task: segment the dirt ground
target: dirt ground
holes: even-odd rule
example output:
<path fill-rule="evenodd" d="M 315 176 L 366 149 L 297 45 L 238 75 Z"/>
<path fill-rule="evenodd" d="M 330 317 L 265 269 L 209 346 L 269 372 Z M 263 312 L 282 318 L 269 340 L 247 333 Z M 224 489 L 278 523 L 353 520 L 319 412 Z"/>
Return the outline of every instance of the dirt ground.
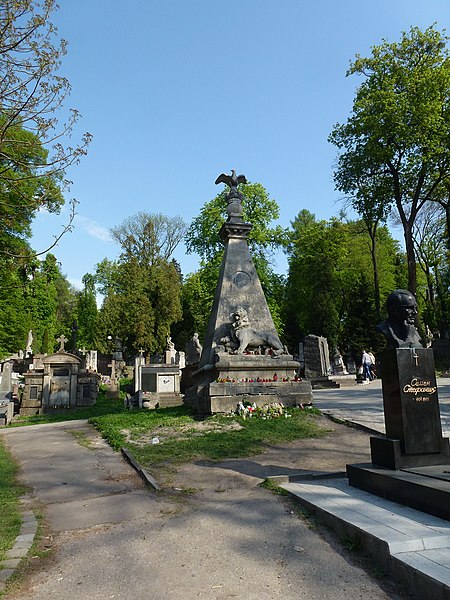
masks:
<path fill-rule="evenodd" d="M 346 465 L 350 463 L 370 462 L 370 445 L 368 433 L 330 420 L 323 415 L 317 419 L 319 424 L 329 432 L 325 437 L 301 440 L 277 445 L 268 445 L 263 453 L 244 459 L 232 459 L 220 462 L 204 461 L 195 461 L 178 467 L 172 486 L 179 489 L 193 489 L 200 493 L 207 493 L 213 490 L 223 491 L 229 487 L 246 485 L 254 486 L 255 478 L 260 480 L 277 475 L 290 475 L 306 473 L 311 471 L 326 472 L 345 471 Z"/>
<path fill-rule="evenodd" d="M 263 453 L 243 459 L 234 459 L 218 462 L 199 460 L 174 468 L 169 465 L 163 482 L 158 473 L 151 473 L 164 489 L 159 493 L 144 489 L 141 479 L 121 479 L 122 473 L 135 476 L 89 425 L 73 424 L 31 432 L 12 432 L 8 442 L 22 466 L 24 479 L 34 489 L 47 523 L 46 542 L 52 552 L 47 559 L 32 560 L 30 567 L 10 590 L 6 597 L 16 600 L 63 600 L 69 596 L 84 600 L 125 599 L 178 600 L 244 598 L 248 600 L 363 600 L 410 600 L 390 576 L 377 573 L 376 567 L 321 525 L 303 514 L 299 504 L 290 497 L 276 495 L 258 484 L 267 477 L 316 471 L 327 472 L 344 471 L 347 463 L 369 462 L 369 434 L 329 420 L 322 416 L 319 423 L 330 432 L 324 437 L 268 446 Z M 93 441 L 91 449 L 82 446 L 70 430 L 76 428 Z M 36 444 L 33 454 L 39 457 L 41 468 L 37 469 L 30 457 L 30 446 Z M 77 470 L 67 469 L 68 460 L 77 465 Z"/>

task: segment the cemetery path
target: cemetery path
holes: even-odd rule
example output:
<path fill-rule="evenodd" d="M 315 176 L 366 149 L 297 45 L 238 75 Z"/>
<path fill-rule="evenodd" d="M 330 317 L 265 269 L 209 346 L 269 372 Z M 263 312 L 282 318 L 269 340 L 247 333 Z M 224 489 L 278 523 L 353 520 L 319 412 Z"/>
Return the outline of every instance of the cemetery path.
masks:
<path fill-rule="evenodd" d="M 403 598 L 399 590 L 368 575 L 370 568 L 357 556 L 342 548 L 330 533 L 304 519 L 293 499 L 277 496 L 258 485 L 265 477 L 277 474 L 313 470 L 331 471 L 344 469 L 346 463 L 368 461 L 369 442 L 367 433 L 323 420 L 331 432 L 327 437 L 268 447 L 265 453 L 245 460 L 229 460 L 219 463 L 199 461 L 181 466 L 174 477 L 172 489 L 157 493 L 148 490 L 121 456 L 110 449 L 91 426 L 82 421 L 0 430 L 7 445 L 21 466 L 21 479 L 31 487 L 31 506 L 42 511 L 47 526 L 43 544 L 54 549 L 50 558 L 30 560 L 32 566 L 7 595 L 8 600 L 64 600 L 68 597 L 80 600 L 143 600 L 178 600 L 238 598 L 248 600 L 346 600 L 350 599 L 381 600 Z"/>

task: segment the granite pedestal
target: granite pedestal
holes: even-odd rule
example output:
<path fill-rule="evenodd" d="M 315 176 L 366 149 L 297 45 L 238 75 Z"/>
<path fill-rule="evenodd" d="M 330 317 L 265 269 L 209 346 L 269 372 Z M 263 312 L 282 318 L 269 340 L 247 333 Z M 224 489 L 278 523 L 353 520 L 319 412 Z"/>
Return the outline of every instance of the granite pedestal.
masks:
<path fill-rule="evenodd" d="M 372 464 L 347 465 L 347 472 L 350 484 L 380 496 L 443 518 L 450 519 L 450 451 L 449 440 L 442 435 L 433 353 L 431 349 L 413 348 L 401 348 L 387 351 L 381 356 L 383 397 L 386 431 L 386 437 L 374 437 L 370 438 Z"/>

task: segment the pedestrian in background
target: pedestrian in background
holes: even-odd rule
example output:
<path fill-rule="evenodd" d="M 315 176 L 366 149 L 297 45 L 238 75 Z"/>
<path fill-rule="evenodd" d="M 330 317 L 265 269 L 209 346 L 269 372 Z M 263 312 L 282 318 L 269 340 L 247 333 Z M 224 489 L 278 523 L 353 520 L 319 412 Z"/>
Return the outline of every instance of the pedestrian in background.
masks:
<path fill-rule="evenodd" d="M 372 377 L 370 368 L 372 363 L 372 359 L 369 354 L 364 350 L 363 350 L 361 362 L 362 362 L 363 370 L 363 375 L 365 380 L 370 381 L 372 380 Z"/>

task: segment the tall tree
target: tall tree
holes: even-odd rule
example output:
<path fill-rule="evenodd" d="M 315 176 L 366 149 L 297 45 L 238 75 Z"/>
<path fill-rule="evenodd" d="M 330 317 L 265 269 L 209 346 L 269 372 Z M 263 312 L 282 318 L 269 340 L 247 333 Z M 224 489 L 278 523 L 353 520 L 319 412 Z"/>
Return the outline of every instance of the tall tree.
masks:
<path fill-rule="evenodd" d="M 63 120 L 63 104 L 70 91 L 70 85 L 67 79 L 58 74 L 62 58 L 66 52 L 67 41 L 59 39 L 57 29 L 51 21 L 52 12 L 57 8 L 56 0 L 3 0 L 0 9 L 0 153 L 0 253 L 19 254 L 12 243 L 16 237 L 28 237 L 30 221 L 40 207 L 57 213 L 63 201 L 63 191 L 69 182 L 64 178 L 67 167 L 77 162 L 86 151 L 91 135 L 85 134 L 78 146 L 70 146 L 68 141 L 80 114 L 75 110 L 71 110 L 67 118 Z"/>
<path fill-rule="evenodd" d="M 160 214 L 139 213 L 111 230 L 112 237 L 121 244 L 122 252 L 118 261 L 109 261 L 105 259 L 97 265 L 96 280 L 100 290 L 105 296 L 99 315 L 99 349 L 106 349 L 107 336 L 120 339 L 128 355 L 136 354 L 141 348 L 147 352 L 155 352 L 163 349 L 172 325 L 181 319 L 181 277 L 178 266 L 170 257 L 185 233 L 186 225 L 180 217 L 171 218 Z"/>
<path fill-rule="evenodd" d="M 128 218 L 119 226 L 110 229 L 111 237 L 122 247 L 123 255 L 129 258 L 133 256 L 137 257 L 140 264 L 153 265 L 157 261 L 161 260 L 170 261 L 174 251 L 186 234 L 187 226 L 181 216 L 171 217 L 161 214 L 152 214 L 144 212 L 139 212 L 135 215 Z"/>
<path fill-rule="evenodd" d="M 87 346 L 89 350 L 97 348 L 97 309 L 95 283 L 95 276 L 88 274 L 84 274 L 82 281 L 85 288 L 78 294 L 77 301 L 77 322 L 78 330 L 77 337 L 79 346 Z"/>
<path fill-rule="evenodd" d="M 352 113 L 345 124 L 335 126 L 329 140 L 344 152 L 339 156 L 335 175 L 339 188 L 349 193 L 357 194 L 360 180 L 373 180 L 375 189 L 380 181 L 384 193 L 373 195 L 374 201 L 393 202 L 397 210 L 403 227 L 408 266 L 408 288 L 415 295 L 417 286 L 416 261 L 414 252 L 413 231 L 417 215 L 427 201 L 436 200 L 441 186 L 450 176 L 450 61 L 446 43 L 448 38 L 432 26 L 423 31 L 415 27 L 403 33 L 400 42 L 390 43 L 386 41 L 372 48 L 372 55 L 367 58 L 357 56 L 347 73 L 362 75 L 365 79 L 356 92 Z"/>
<path fill-rule="evenodd" d="M 372 265 L 370 258 L 371 239 L 362 222 L 345 222 L 335 219 L 328 221 L 317 221 L 312 213 L 303 209 L 292 223 L 288 251 L 289 269 L 284 310 L 290 340 L 293 345 L 309 334 L 321 335 L 328 338 L 331 348 L 337 346 L 343 350 L 376 344 L 375 329 L 378 316 L 375 308 Z M 380 275 L 379 283 L 381 296 L 384 300 L 396 284 L 396 256 L 399 248 L 385 226 L 377 229 L 377 259 Z"/>

